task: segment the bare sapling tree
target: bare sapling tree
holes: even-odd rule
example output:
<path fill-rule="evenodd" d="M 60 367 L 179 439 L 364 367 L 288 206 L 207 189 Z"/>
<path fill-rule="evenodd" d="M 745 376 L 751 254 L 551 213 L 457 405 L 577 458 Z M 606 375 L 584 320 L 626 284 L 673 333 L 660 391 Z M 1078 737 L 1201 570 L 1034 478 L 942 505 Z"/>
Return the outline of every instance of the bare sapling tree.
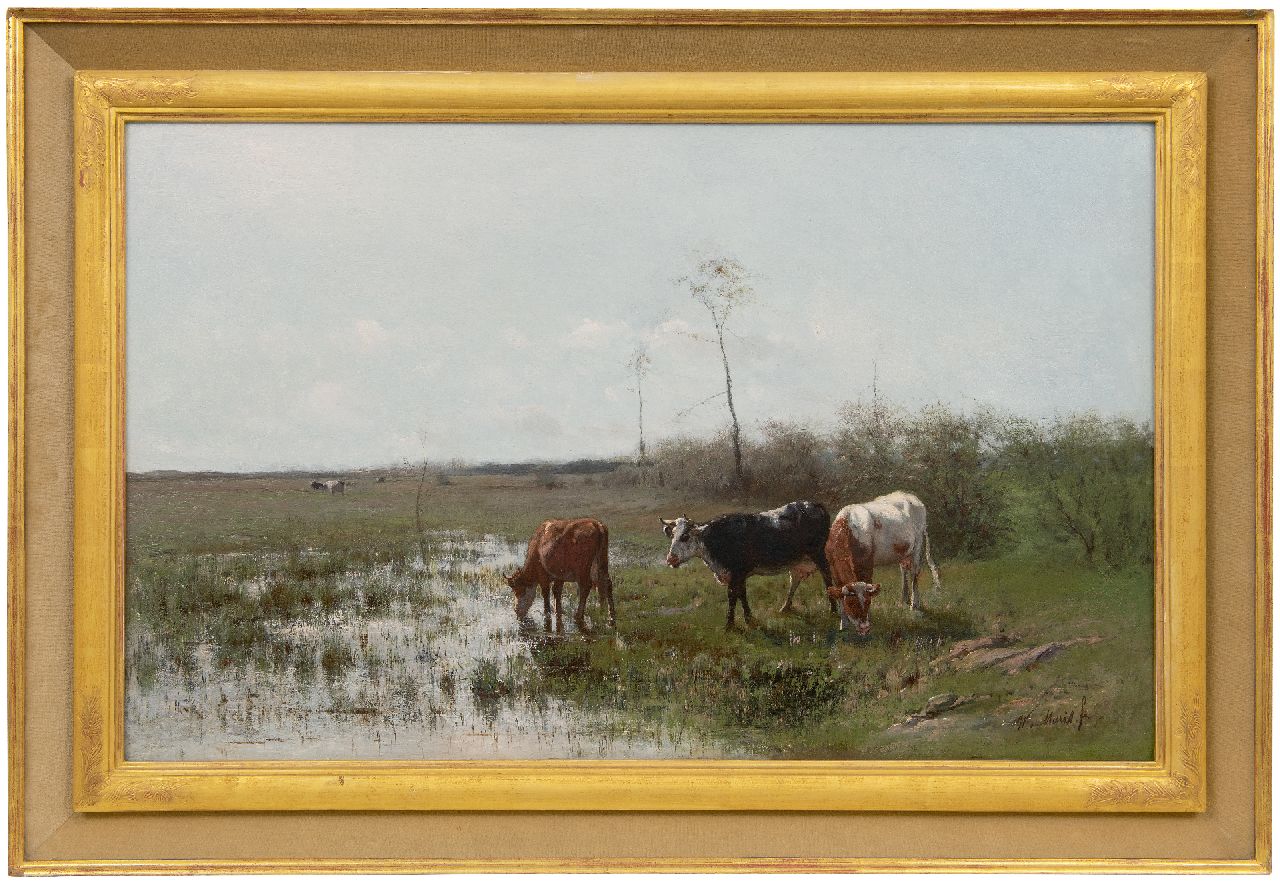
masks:
<path fill-rule="evenodd" d="M 694 273 L 677 280 L 677 284 L 686 287 L 693 299 L 707 310 L 711 317 L 715 333 L 714 338 L 706 338 L 718 346 L 724 371 L 725 383 L 724 393 L 731 421 L 730 435 L 733 451 L 735 480 L 739 489 L 747 489 L 742 459 L 741 432 L 733 394 L 733 378 L 726 345 L 726 337 L 731 317 L 739 307 L 748 303 L 755 297 L 749 275 L 739 262 L 729 257 L 717 257 L 700 260 Z"/>
<path fill-rule="evenodd" d="M 423 498 L 426 481 L 429 471 L 430 461 L 426 451 L 428 440 L 426 429 L 419 432 L 419 437 L 424 449 L 422 463 L 416 492 L 415 505 L 415 528 L 417 532 L 420 552 L 424 567 L 429 562 L 429 545 L 427 535 L 423 525 L 422 515 L 423 511 Z"/>
<path fill-rule="evenodd" d="M 638 444 L 638 462 L 643 465 L 647 460 L 647 452 L 644 431 L 644 412 L 643 381 L 648 372 L 651 365 L 651 361 L 646 344 L 641 341 L 634 349 L 627 363 L 627 367 L 634 378 L 634 390 L 637 394 L 639 443 Z"/>

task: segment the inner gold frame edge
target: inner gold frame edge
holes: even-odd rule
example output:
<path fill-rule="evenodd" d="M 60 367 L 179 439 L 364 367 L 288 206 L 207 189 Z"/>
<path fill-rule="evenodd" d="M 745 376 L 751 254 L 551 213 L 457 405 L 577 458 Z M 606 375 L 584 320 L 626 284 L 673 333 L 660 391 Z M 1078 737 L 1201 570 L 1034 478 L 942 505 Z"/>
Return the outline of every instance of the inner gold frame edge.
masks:
<path fill-rule="evenodd" d="M 249 809 L 490 809 L 496 802 L 510 809 L 723 810 L 727 809 L 1021 811 L 1196 811 L 1204 809 L 1203 727 L 1204 653 L 1204 77 L 1195 73 L 965 74 L 637 74 L 129 72 L 81 72 L 76 78 L 76 565 L 74 730 L 76 809 L 89 811 Z M 127 121 L 301 119 L 601 121 L 1114 120 L 1154 122 L 1157 142 L 1157 610 L 1156 762 L 1152 763 L 658 761 L 145 763 L 124 762 L 122 741 L 123 537 L 123 132 Z M 714 793 L 704 785 L 731 770 L 734 775 Z M 1161 354 L 1176 347 L 1176 361 Z"/>

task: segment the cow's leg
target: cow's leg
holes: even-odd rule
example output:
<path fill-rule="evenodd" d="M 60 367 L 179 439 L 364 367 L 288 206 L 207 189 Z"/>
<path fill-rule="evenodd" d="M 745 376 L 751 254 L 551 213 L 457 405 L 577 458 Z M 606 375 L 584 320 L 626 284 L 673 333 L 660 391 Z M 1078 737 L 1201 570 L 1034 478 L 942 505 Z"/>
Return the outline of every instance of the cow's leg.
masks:
<path fill-rule="evenodd" d="M 726 622 L 726 630 L 732 629 L 735 624 L 736 612 L 736 608 L 738 601 L 738 577 L 735 575 L 731 575 L 726 587 L 728 606 Z"/>
<path fill-rule="evenodd" d="M 791 568 L 789 572 L 789 578 L 788 589 L 785 602 L 778 612 L 782 613 L 787 613 L 793 611 L 793 599 L 798 586 L 812 573 L 805 564 L 801 564 Z"/>
<path fill-rule="evenodd" d="M 551 589 L 554 596 L 555 608 L 555 616 L 558 621 L 562 617 L 562 612 L 563 580 L 555 580 L 552 584 Z"/>
<path fill-rule="evenodd" d="M 550 615 L 550 604 L 551 586 L 549 582 L 544 582 L 540 584 L 540 588 L 543 606 L 544 619 L 549 621 Z"/>
<path fill-rule="evenodd" d="M 744 620 L 745 624 L 752 626 L 756 624 L 750 609 L 747 594 L 747 581 L 744 577 L 740 582 L 739 589 L 739 597 L 743 612 Z"/>
<path fill-rule="evenodd" d="M 598 582 L 596 587 L 600 597 L 600 602 L 602 610 L 607 608 L 608 618 L 608 622 L 610 626 L 616 626 L 616 611 L 613 592 L 612 580 L 606 576 L 603 581 Z"/>
<path fill-rule="evenodd" d="M 824 584 L 824 589 L 834 586 L 834 578 L 831 570 L 830 565 L 825 553 L 825 548 L 818 548 L 811 555 L 815 565 L 817 566 L 822 575 Z M 835 599 L 828 596 L 829 608 L 832 613 L 838 613 L 838 605 Z"/>
<path fill-rule="evenodd" d="M 925 547 L 923 543 L 918 543 L 915 556 L 913 561 L 914 565 L 913 570 L 914 574 L 913 585 L 913 591 L 917 609 L 923 609 L 924 605 L 919 583 L 922 570 L 922 565 L 925 560 Z"/>
<path fill-rule="evenodd" d="M 911 591 L 909 585 L 908 578 L 909 564 L 905 561 L 900 561 L 900 567 L 901 581 L 902 601 L 904 606 L 914 607 Z"/>
<path fill-rule="evenodd" d="M 911 608 L 918 611 L 923 609 L 923 604 L 920 592 L 919 585 L 920 571 L 918 566 L 913 566 L 911 572 L 911 589 L 912 597 Z"/>
<path fill-rule="evenodd" d="M 586 606 L 592 586 L 592 582 L 588 573 L 580 573 L 577 578 L 578 590 L 578 598 L 574 616 L 575 623 L 581 626 L 585 623 Z"/>

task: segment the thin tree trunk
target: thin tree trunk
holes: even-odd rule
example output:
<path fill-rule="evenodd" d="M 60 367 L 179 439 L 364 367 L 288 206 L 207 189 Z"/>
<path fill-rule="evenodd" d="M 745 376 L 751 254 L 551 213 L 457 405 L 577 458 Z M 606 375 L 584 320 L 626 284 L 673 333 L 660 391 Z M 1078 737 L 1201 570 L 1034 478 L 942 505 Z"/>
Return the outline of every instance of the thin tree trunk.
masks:
<path fill-rule="evenodd" d="M 739 489 L 746 489 L 743 470 L 740 437 L 740 427 L 733 399 L 732 380 L 729 362 L 723 336 L 723 328 L 718 326 L 717 331 L 718 341 L 725 373 L 726 385 L 726 399 L 731 418 L 731 437 L 734 457 L 735 477 Z"/>
<path fill-rule="evenodd" d="M 422 503 L 424 488 L 428 470 L 428 461 L 424 459 L 417 490 L 415 508 L 415 525 L 419 540 L 420 552 L 424 567 L 428 562 L 428 551 L 426 537 L 422 522 Z"/>
<path fill-rule="evenodd" d="M 637 378 L 638 414 L 639 442 L 638 454 L 639 453 L 639 462 L 644 463 L 646 459 L 646 446 L 644 437 L 643 422 L 643 397 L 639 381 Z"/>

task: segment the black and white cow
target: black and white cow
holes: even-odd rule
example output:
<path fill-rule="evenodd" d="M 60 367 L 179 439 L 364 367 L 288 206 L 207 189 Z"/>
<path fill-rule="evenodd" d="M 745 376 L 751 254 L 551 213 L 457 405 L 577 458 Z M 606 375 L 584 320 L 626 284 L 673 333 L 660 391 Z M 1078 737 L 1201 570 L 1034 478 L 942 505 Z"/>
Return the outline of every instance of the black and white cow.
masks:
<path fill-rule="evenodd" d="M 727 629 L 733 627 L 737 605 L 740 600 L 746 622 L 753 623 L 746 591 L 746 579 L 753 574 L 781 572 L 801 562 L 812 562 L 822 574 L 826 585 L 833 583 L 824 548 L 830 527 L 830 516 L 823 505 L 809 501 L 796 501 L 776 509 L 756 514 L 748 513 L 725 514 L 701 525 L 682 517 L 673 520 L 661 519 L 664 531 L 672 542 L 665 562 L 674 569 L 695 557 L 701 558 L 728 593 Z"/>

